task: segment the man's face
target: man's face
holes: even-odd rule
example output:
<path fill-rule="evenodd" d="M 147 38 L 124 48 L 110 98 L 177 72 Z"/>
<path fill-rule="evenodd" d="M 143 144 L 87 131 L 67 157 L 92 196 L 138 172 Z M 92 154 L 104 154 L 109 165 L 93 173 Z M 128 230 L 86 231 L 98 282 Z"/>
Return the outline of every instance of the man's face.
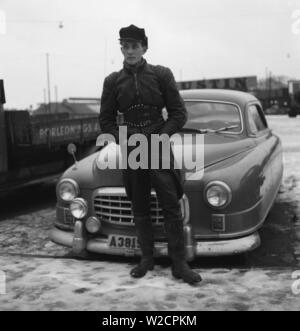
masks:
<path fill-rule="evenodd" d="M 138 41 L 122 41 L 121 44 L 121 50 L 124 56 L 125 62 L 129 64 L 130 65 L 134 65 L 141 61 L 142 57 L 145 53 L 146 51 L 146 47 L 141 45 L 143 44 L 142 43 Z"/>

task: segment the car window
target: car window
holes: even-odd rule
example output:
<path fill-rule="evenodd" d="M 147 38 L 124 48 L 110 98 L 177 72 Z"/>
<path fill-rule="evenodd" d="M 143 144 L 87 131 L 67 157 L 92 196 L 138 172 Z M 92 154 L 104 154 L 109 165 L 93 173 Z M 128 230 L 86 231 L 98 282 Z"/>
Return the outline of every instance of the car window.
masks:
<path fill-rule="evenodd" d="M 250 105 L 248 108 L 248 114 L 249 126 L 252 133 L 257 133 L 257 132 L 265 130 L 267 128 L 267 124 L 266 119 L 265 119 L 261 109 L 258 105 Z"/>
<path fill-rule="evenodd" d="M 235 128 L 230 130 L 230 132 L 240 132 L 242 128 L 242 124 L 241 117 L 239 110 L 236 106 L 232 104 L 228 104 L 220 102 L 213 102 L 191 101 L 185 101 L 186 106 L 188 114 L 188 119 L 185 127 L 190 127 L 200 129 L 211 129 L 216 130 L 228 126 L 238 126 Z"/>

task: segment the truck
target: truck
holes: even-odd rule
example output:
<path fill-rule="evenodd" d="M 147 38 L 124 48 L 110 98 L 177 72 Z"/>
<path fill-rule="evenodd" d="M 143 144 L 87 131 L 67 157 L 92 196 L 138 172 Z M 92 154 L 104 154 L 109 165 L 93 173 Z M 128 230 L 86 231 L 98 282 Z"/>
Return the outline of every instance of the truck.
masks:
<path fill-rule="evenodd" d="M 93 152 L 96 147 L 96 140 L 100 132 L 100 129 L 97 115 L 81 118 L 73 118 L 68 114 L 60 113 L 35 115 L 27 111 L 9 111 L 4 109 L 5 99 L 4 82 L 0 79 L 0 196 L 11 190 L 34 184 L 41 183 L 46 181 L 58 179 L 64 170 L 74 163 L 72 156 L 67 152 L 67 146 L 71 143 L 75 144 L 77 151 L 76 157 L 80 160 L 82 158 Z"/>

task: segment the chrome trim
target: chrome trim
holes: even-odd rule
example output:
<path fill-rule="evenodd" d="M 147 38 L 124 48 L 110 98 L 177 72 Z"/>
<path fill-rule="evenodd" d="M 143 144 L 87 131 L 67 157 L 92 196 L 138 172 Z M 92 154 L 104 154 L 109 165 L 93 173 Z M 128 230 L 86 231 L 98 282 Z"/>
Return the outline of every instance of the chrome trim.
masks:
<path fill-rule="evenodd" d="M 101 188 L 94 191 L 92 201 L 94 214 L 101 220 L 108 222 L 111 224 L 124 225 L 134 226 L 132 211 L 131 206 L 131 202 L 127 198 L 126 191 L 124 187 L 104 187 L 106 188 Z M 153 199 L 151 202 L 152 220 L 155 219 L 154 224 L 161 225 L 163 224 L 163 220 L 162 209 L 159 205 L 155 190 L 151 190 L 151 199 Z M 180 201 L 179 200 L 182 213 L 184 225 L 188 224 L 190 220 L 190 210 L 188 198 L 185 193 Z M 121 211 L 128 211 L 128 214 L 123 214 L 122 217 L 125 221 L 117 221 L 102 219 L 101 216 L 112 217 L 120 217 Z M 123 206 L 109 206 L 109 205 L 100 207 L 97 203 L 100 204 L 103 202 L 110 204 L 115 203 Z M 101 199 L 101 195 L 108 195 L 119 199 L 113 202 L 112 199 L 102 198 Z M 97 212 L 96 208 L 103 208 L 101 215 L 99 211 Z M 112 210 L 119 211 L 119 213 L 108 212 Z M 132 221 L 126 223 L 126 218 L 127 219 Z M 107 208 L 107 212 L 105 211 Z"/>
<path fill-rule="evenodd" d="M 77 218 L 73 215 L 72 210 L 71 208 L 72 204 L 78 203 L 79 204 L 83 207 L 85 208 L 85 213 L 83 217 L 81 218 L 80 219 L 81 220 L 87 216 L 88 210 L 88 204 L 86 200 L 82 198 L 77 198 L 73 200 L 72 200 L 70 204 L 70 212 L 75 219 L 79 219 L 78 218 Z"/>
<path fill-rule="evenodd" d="M 104 188 L 100 188 L 95 191 L 94 190 L 92 202 L 93 206 L 93 212 L 97 218 L 98 217 L 100 221 L 106 222 L 110 224 L 130 226 L 134 226 L 133 216 L 132 212 L 131 203 L 127 197 L 126 191 L 124 187 L 106 187 Z M 162 210 L 159 206 L 159 203 L 154 190 L 151 190 L 151 216 L 153 224 L 158 225 L 163 225 L 163 220 Z M 101 196 L 109 196 L 110 198 L 105 197 L 101 199 Z M 119 220 L 114 220 L 111 218 L 119 218 Z"/>
<path fill-rule="evenodd" d="M 50 240 L 55 243 L 67 247 L 71 248 L 72 247 L 73 239 L 74 235 L 73 232 L 68 232 L 55 227 L 50 231 L 49 236 Z"/>
<path fill-rule="evenodd" d="M 81 254 L 86 248 L 87 240 L 84 234 L 84 225 L 82 221 L 77 220 L 75 224 L 74 231 L 73 239 L 72 244 L 72 252 L 76 254 Z"/>
<path fill-rule="evenodd" d="M 191 260 L 198 256 L 222 256 L 245 253 L 253 250 L 260 246 L 261 241 L 258 232 L 256 232 L 244 237 L 235 239 L 208 241 L 195 241 L 191 246 L 188 242 L 185 247 L 188 259 Z M 129 254 L 126 249 L 112 248 L 108 247 L 108 238 L 97 238 L 95 239 L 90 239 L 86 244 L 83 242 L 78 242 L 78 250 L 80 253 L 84 246 L 87 251 L 96 253 L 114 255 L 121 255 L 125 256 Z M 53 242 L 69 247 L 72 247 L 73 241 L 73 233 L 63 231 L 56 228 L 51 231 L 50 237 Z M 154 242 L 154 256 L 168 256 L 168 246 L 167 242 Z M 141 255 L 140 250 L 129 251 L 130 255 Z"/>
<path fill-rule="evenodd" d="M 227 256 L 231 255 L 242 254 L 253 250 L 260 246 L 261 242 L 260 235 L 256 232 L 249 235 L 250 236 L 234 239 L 230 239 L 222 241 L 214 241 L 208 242 L 196 241 L 196 256 Z"/>
<path fill-rule="evenodd" d="M 183 218 L 183 224 L 185 225 L 189 224 L 190 220 L 190 210 L 188 196 L 187 198 L 186 194 L 183 194 L 183 195 L 179 202 L 180 202 L 181 210 Z"/>
<path fill-rule="evenodd" d="M 217 210 L 221 210 L 225 208 L 231 203 L 232 199 L 232 191 L 229 185 L 222 181 L 210 181 L 205 187 L 203 192 L 204 196 L 204 200 L 209 207 L 214 209 Z M 207 191 L 211 186 L 215 186 L 214 185 L 220 186 L 224 188 L 225 188 L 228 193 L 229 198 L 226 204 L 222 206 L 219 207 L 213 206 L 208 202 L 207 195 Z"/>
<path fill-rule="evenodd" d="M 75 198 L 77 198 L 79 196 L 80 192 L 79 186 L 77 182 L 74 180 L 70 178 L 63 178 L 57 183 L 56 188 L 56 195 L 59 200 L 65 203 L 69 203 L 72 201 L 67 201 L 62 199 L 59 195 L 59 191 L 58 189 L 61 184 L 65 182 L 71 183 L 74 186 L 75 190 Z"/>
<path fill-rule="evenodd" d="M 191 225 L 187 225 L 185 226 L 184 227 L 184 240 L 186 257 L 188 261 L 192 261 L 195 257 L 194 240 L 193 241 L 192 229 Z"/>
<path fill-rule="evenodd" d="M 241 131 L 239 132 L 227 131 L 221 132 L 223 133 L 233 135 L 239 135 L 243 133 L 245 128 L 243 114 L 241 109 L 239 105 L 233 102 L 224 101 L 220 100 L 215 100 L 197 99 L 184 99 L 184 102 L 206 102 L 215 103 L 226 104 L 234 106 L 238 109 L 240 117 L 241 125 Z"/>

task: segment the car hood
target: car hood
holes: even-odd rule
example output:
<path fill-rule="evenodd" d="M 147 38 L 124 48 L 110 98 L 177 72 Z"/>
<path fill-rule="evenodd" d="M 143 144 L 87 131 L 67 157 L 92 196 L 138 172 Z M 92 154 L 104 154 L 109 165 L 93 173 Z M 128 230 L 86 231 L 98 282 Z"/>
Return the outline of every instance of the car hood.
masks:
<path fill-rule="evenodd" d="M 204 166 L 205 168 L 236 155 L 246 151 L 254 147 L 255 145 L 253 141 L 246 138 L 242 139 L 239 135 L 208 134 L 204 136 L 203 146 L 204 160 Z"/>
<path fill-rule="evenodd" d="M 254 147 L 254 143 L 249 139 L 242 139 L 237 135 L 215 134 L 198 135 L 193 134 L 191 138 L 183 140 L 180 134 L 174 140 L 173 148 L 175 159 L 178 165 L 182 164 L 181 170 L 186 179 L 201 179 L 194 174 L 202 171 L 206 168 L 217 163 L 244 152 Z M 75 165 L 71 167 L 64 173 L 63 177 L 72 178 L 77 181 L 80 187 L 87 188 L 98 188 L 100 182 L 102 186 L 115 186 L 122 185 L 122 172 L 118 169 L 110 169 L 100 170 L 97 166 L 96 160 L 100 155 L 102 159 L 108 155 L 113 155 L 120 160 L 121 154 L 119 145 L 111 144 L 105 147 L 99 152 L 95 153 L 88 157 L 80 161 Z M 197 161 L 197 167 L 190 168 L 183 159 Z"/>

